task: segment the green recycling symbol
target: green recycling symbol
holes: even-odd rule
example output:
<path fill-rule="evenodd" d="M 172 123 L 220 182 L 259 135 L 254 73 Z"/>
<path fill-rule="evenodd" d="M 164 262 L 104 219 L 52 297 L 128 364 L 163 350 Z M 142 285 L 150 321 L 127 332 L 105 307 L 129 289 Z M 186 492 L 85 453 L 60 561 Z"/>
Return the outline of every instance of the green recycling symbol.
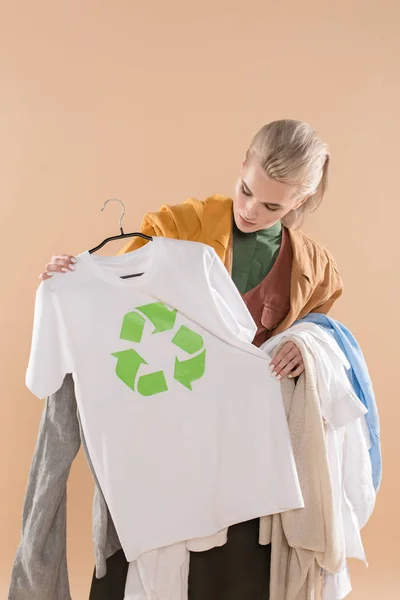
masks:
<path fill-rule="evenodd" d="M 138 377 L 141 366 L 149 364 L 135 349 L 131 348 L 111 354 L 117 359 L 116 374 L 130 389 L 144 396 L 151 396 L 169 390 L 164 371 L 155 371 Z M 160 302 L 153 302 L 136 308 L 124 316 L 119 339 L 139 344 L 142 339 L 147 318 L 154 327 L 152 336 L 175 329 L 177 310 L 170 309 L 164 304 Z M 206 349 L 202 350 L 204 342 L 202 336 L 185 325 L 181 325 L 170 342 L 192 357 L 185 360 L 180 360 L 175 356 L 174 379 L 191 391 L 193 382 L 203 377 L 205 370 Z"/>

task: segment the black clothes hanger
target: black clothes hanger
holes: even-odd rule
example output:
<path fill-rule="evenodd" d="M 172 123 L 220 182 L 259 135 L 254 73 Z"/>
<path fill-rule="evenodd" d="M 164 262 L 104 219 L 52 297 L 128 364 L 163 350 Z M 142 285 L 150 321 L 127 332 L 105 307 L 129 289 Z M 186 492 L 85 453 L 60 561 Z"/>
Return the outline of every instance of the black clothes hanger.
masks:
<path fill-rule="evenodd" d="M 103 211 L 109 202 L 117 202 L 121 205 L 122 209 L 122 213 L 120 217 L 119 224 L 120 234 L 115 236 L 109 237 L 104 240 L 97 246 L 89 251 L 90 255 L 96 252 L 106 245 L 107 243 L 111 241 L 133 237 L 140 237 L 149 241 L 153 241 L 153 238 L 139 232 L 128 233 L 124 233 L 122 226 L 122 221 L 124 217 L 125 213 L 125 206 L 122 201 L 116 198 L 111 198 L 106 201 L 102 206 L 101 211 Z"/>
<path fill-rule="evenodd" d="M 105 201 L 100 211 L 103 211 L 109 202 L 118 202 L 122 208 L 122 212 L 119 220 L 119 224 L 120 234 L 118 235 L 109 237 L 104 240 L 98 245 L 90 250 L 89 249 L 89 253 L 92 254 L 96 252 L 105 246 L 108 242 L 132 237 L 140 237 L 149 241 L 153 241 L 152 237 L 139 232 L 124 233 L 122 223 L 125 213 L 125 206 L 123 202 L 117 198 L 112 198 Z M 121 276 L 121 279 L 126 279 L 143 275 L 143 273 L 140 273 L 131 275 Z"/>

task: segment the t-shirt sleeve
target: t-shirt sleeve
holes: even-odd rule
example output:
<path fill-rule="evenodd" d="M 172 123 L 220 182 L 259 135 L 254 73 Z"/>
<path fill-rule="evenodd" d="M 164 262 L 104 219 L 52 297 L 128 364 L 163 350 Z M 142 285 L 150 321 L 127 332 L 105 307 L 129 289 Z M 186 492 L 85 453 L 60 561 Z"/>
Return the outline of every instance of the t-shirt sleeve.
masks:
<path fill-rule="evenodd" d="M 241 340 L 247 342 L 252 342 L 256 333 L 257 329 L 256 325 L 244 301 L 221 260 L 214 251 L 212 254 L 212 261 L 209 272 L 209 281 L 211 286 L 214 302 L 220 316 L 231 333 Z"/>
<path fill-rule="evenodd" d="M 26 384 L 32 393 L 41 398 L 47 397 L 58 391 L 61 387 L 66 374 L 72 372 L 71 362 L 68 357 L 68 352 L 65 339 L 63 338 L 59 315 L 56 306 L 55 292 L 51 289 L 50 280 L 41 284 L 36 293 L 33 330 L 30 357 L 26 377 Z"/>

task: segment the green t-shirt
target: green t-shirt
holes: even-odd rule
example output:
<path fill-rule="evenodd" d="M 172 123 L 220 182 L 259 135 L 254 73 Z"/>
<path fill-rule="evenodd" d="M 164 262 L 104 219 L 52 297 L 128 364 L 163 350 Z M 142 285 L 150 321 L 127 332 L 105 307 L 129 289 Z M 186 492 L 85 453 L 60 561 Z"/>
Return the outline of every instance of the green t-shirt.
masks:
<path fill-rule="evenodd" d="M 242 233 L 234 223 L 233 232 L 233 255 L 232 278 L 239 291 L 243 294 L 255 288 L 267 275 L 274 265 L 280 250 L 282 238 L 282 224 L 279 222 L 270 228 L 259 231 L 255 233 Z"/>

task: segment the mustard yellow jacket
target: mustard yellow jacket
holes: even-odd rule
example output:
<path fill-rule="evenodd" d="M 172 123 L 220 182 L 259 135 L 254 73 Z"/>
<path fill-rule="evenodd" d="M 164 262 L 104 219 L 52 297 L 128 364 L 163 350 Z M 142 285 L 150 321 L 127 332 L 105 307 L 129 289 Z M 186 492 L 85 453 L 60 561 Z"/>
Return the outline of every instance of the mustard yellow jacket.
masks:
<path fill-rule="evenodd" d="M 159 212 L 146 214 L 142 223 L 141 232 L 150 236 L 157 236 L 201 242 L 214 248 L 230 273 L 232 268 L 232 244 L 233 204 L 231 199 L 216 195 L 202 201 L 188 199 L 185 203 L 174 206 L 163 205 Z M 286 317 L 274 331 L 275 335 L 291 326 L 296 320 L 312 312 L 327 313 L 342 292 L 342 281 L 335 262 L 327 250 L 300 230 L 288 229 L 293 251 L 290 300 L 290 310 Z M 135 238 L 121 251 L 124 253 L 133 251 L 147 242 L 141 238 Z"/>

